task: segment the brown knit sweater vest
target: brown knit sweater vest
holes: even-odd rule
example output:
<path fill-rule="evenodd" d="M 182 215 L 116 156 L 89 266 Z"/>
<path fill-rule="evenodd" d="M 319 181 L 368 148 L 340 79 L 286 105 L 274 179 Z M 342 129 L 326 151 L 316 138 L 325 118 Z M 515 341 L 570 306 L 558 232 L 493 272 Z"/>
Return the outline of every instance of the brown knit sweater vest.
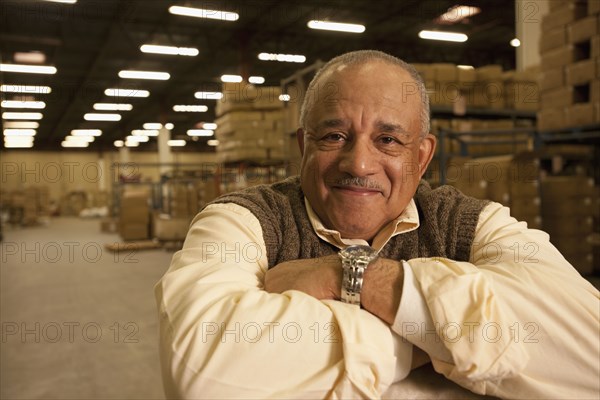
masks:
<path fill-rule="evenodd" d="M 379 254 L 383 257 L 397 260 L 423 257 L 442 257 L 460 261 L 468 261 L 477 223 L 480 213 L 488 202 L 465 196 L 453 187 L 445 186 L 432 190 L 427 182 L 422 180 L 414 197 L 419 213 L 420 225 L 418 229 L 392 237 Z M 293 177 L 274 184 L 251 187 L 238 192 L 226 194 L 217 199 L 212 203 L 235 203 L 250 210 L 261 223 L 270 268 L 284 261 L 319 257 L 336 253 L 337 248 L 319 238 L 314 231 L 308 217 L 304 202 L 304 195 L 300 186 L 299 177 Z"/>

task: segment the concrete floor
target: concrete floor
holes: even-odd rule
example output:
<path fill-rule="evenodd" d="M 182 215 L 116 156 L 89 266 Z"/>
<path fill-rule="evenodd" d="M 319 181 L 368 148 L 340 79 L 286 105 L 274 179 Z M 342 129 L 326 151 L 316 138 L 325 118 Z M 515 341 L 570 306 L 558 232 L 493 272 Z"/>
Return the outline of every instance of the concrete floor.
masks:
<path fill-rule="evenodd" d="M 104 244 L 121 240 L 116 234 L 101 233 L 99 221 L 74 218 L 55 218 L 46 226 L 14 229 L 4 226 L 4 239 L 0 247 L 0 315 L 1 329 L 0 352 L 0 399 L 163 399 L 158 353 L 158 329 L 153 287 L 169 266 L 172 253 L 164 250 L 127 251 L 123 253 L 110 253 L 104 249 Z"/>

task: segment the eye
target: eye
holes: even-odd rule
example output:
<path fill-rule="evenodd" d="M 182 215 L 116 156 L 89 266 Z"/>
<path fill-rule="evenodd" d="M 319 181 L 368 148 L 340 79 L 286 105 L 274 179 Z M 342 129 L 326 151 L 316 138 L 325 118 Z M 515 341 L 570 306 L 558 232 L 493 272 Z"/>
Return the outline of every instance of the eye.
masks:
<path fill-rule="evenodd" d="M 380 142 L 386 145 L 397 144 L 401 144 L 395 137 L 389 136 L 383 136 L 379 138 L 379 140 Z"/>
<path fill-rule="evenodd" d="M 330 142 L 340 142 L 344 140 L 345 140 L 345 138 L 342 134 L 335 132 L 331 133 L 330 133 L 323 136 L 322 140 L 324 140 Z"/>

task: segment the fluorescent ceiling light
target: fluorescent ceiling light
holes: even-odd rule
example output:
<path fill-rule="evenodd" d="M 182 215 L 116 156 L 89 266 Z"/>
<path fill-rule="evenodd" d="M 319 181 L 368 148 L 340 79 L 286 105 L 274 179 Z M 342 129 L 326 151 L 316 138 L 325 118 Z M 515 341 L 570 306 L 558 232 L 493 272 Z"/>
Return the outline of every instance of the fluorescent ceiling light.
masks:
<path fill-rule="evenodd" d="M 11 108 L 34 109 L 44 109 L 46 106 L 45 102 L 41 101 L 28 101 L 8 100 L 0 102 L 0 106 L 4 108 Z"/>
<path fill-rule="evenodd" d="M 14 84 L 4 84 L 0 86 L 0 92 L 17 93 L 40 94 L 47 94 L 51 93 L 51 88 L 47 86 L 20 85 Z"/>
<path fill-rule="evenodd" d="M 265 53 L 259 53 L 258 56 L 259 59 L 265 61 L 291 62 L 302 63 L 306 62 L 306 57 L 302 55 L 283 54 Z"/>
<path fill-rule="evenodd" d="M 422 30 L 418 34 L 420 38 L 424 39 L 445 41 L 458 42 L 464 42 L 468 40 L 468 36 L 466 34 L 453 32 L 437 31 Z"/>
<path fill-rule="evenodd" d="M 94 141 L 95 139 L 95 137 L 91 135 L 86 135 L 84 136 L 66 136 L 65 139 L 66 141 L 71 142 L 85 142 L 90 143 Z"/>
<path fill-rule="evenodd" d="M 89 136 L 87 135 L 96 136 L 101 136 L 103 132 L 99 129 L 73 129 L 75 130 L 71 130 L 71 135 L 74 136 Z"/>
<path fill-rule="evenodd" d="M 61 146 L 65 148 L 86 148 L 90 145 L 89 144 L 88 142 L 84 142 L 68 141 L 65 140 L 61 142 Z"/>
<path fill-rule="evenodd" d="M 168 130 L 173 130 L 174 128 L 174 124 L 172 123 L 168 123 L 163 126 Z"/>
<path fill-rule="evenodd" d="M 143 124 L 143 128 L 147 130 L 158 130 L 162 128 L 164 126 L 160 123 L 156 123 L 153 122 L 149 123 L 145 123 Z"/>
<path fill-rule="evenodd" d="M 186 141 L 184 140 L 168 140 L 167 144 L 171 147 L 182 147 L 186 145 Z"/>
<path fill-rule="evenodd" d="M 511 40 L 510 43 L 511 46 L 516 48 L 520 46 L 521 44 L 520 40 L 517 38 L 515 38 Z"/>
<path fill-rule="evenodd" d="M 8 119 L 15 120 L 40 120 L 44 117 L 42 113 L 37 113 L 15 112 L 5 112 L 2 114 L 2 118 L 5 119 L 10 120 Z"/>
<path fill-rule="evenodd" d="M 211 100 L 217 100 L 222 98 L 223 94 L 219 92 L 208 92 L 198 91 L 200 92 L 195 92 L 194 96 L 198 99 Z"/>
<path fill-rule="evenodd" d="M 218 146 L 219 144 L 219 140 L 213 139 L 210 140 L 208 140 L 207 143 L 209 146 Z"/>
<path fill-rule="evenodd" d="M 133 108 L 132 104 L 118 103 L 95 103 L 93 106 L 94 109 L 100 111 L 131 111 Z"/>
<path fill-rule="evenodd" d="M 316 20 L 312 20 L 307 23 L 308 27 L 312 29 L 324 30 L 357 33 L 362 33 L 366 30 L 364 25 L 357 24 L 343 23 L 326 21 Z"/>
<path fill-rule="evenodd" d="M 173 111 L 178 112 L 206 112 L 208 109 L 208 107 L 203 105 L 177 105 L 173 106 Z"/>
<path fill-rule="evenodd" d="M 26 137 L 31 136 L 35 136 L 36 134 L 36 130 L 34 129 L 4 129 L 3 133 L 5 137 L 8 136 L 24 136 Z"/>
<path fill-rule="evenodd" d="M 43 0 L 46 1 L 59 3 L 70 4 L 74 4 L 78 1 L 76 0 Z"/>
<path fill-rule="evenodd" d="M 4 142 L 7 143 L 31 143 L 35 140 L 33 136 L 5 136 L 4 138 Z"/>
<path fill-rule="evenodd" d="M 9 143 L 5 142 L 4 145 L 5 148 L 29 148 L 33 147 L 33 142 L 27 143 Z"/>
<path fill-rule="evenodd" d="M 99 113 L 87 113 L 84 115 L 84 119 L 88 121 L 119 121 L 121 120 L 121 116 L 120 114 L 116 114 L 106 113 L 107 114 Z"/>
<path fill-rule="evenodd" d="M 470 6 L 458 5 L 451 8 L 445 13 L 441 15 L 438 19 L 439 22 L 449 24 L 455 23 L 460 21 L 464 19 L 477 14 L 481 12 L 481 8 Z"/>
<path fill-rule="evenodd" d="M 279 97 L 280 102 L 281 101 L 285 101 L 284 102 L 290 101 L 291 97 L 289 94 L 283 94 L 279 95 Z"/>
<path fill-rule="evenodd" d="M 27 73 L 50 74 L 56 74 L 57 70 L 54 66 L 39 66 L 35 65 L 15 64 L 0 64 L 0 72 L 6 72 Z"/>
<path fill-rule="evenodd" d="M 242 82 L 243 78 L 239 75 L 228 75 L 226 74 L 221 76 L 221 81 L 224 82 L 233 83 L 237 83 Z"/>
<path fill-rule="evenodd" d="M 221 20 L 222 21 L 235 21 L 239 19 L 239 14 L 232 12 L 223 11 L 206 9 L 187 7 L 177 6 L 172 6 L 168 9 L 171 14 L 187 16 L 200 18 Z"/>
<path fill-rule="evenodd" d="M 26 129 L 35 129 L 39 128 L 39 124 L 38 122 L 30 121 L 7 121 L 5 122 L 4 123 L 4 128 Z"/>
<path fill-rule="evenodd" d="M 250 76 L 248 80 L 250 82 L 248 83 L 257 84 L 262 84 L 265 82 L 265 78 L 260 76 Z"/>
<path fill-rule="evenodd" d="M 189 129 L 191 130 L 187 130 L 187 135 L 190 136 L 212 136 L 214 135 L 214 131 L 209 129 Z"/>
<path fill-rule="evenodd" d="M 150 94 L 150 92 L 146 90 L 130 89 L 108 88 L 104 92 L 106 96 L 123 97 L 148 97 Z"/>
<path fill-rule="evenodd" d="M 204 129 L 215 130 L 217 129 L 217 124 L 215 123 L 203 123 L 202 126 Z"/>
<path fill-rule="evenodd" d="M 124 70 L 123 70 L 118 73 L 119 77 L 126 79 L 137 79 L 160 80 L 166 80 L 170 79 L 170 74 L 165 72 L 151 71 Z"/>
<path fill-rule="evenodd" d="M 125 146 L 128 147 L 137 147 L 139 146 L 139 142 L 129 141 L 125 141 Z"/>
<path fill-rule="evenodd" d="M 159 131 L 157 130 L 150 130 L 146 129 L 140 130 L 141 129 L 136 129 L 131 132 L 133 136 L 157 136 L 159 135 Z"/>
<path fill-rule="evenodd" d="M 42 64 L 46 62 L 46 57 L 44 53 L 37 51 L 32 51 L 30 52 L 15 52 L 13 58 L 14 61 L 18 63 L 33 64 Z"/>
<path fill-rule="evenodd" d="M 139 135 L 135 136 L 131 135 L 125 138 L 126 140 L 126 142 L 147 142 L 149 141 L 149 137 L 144 135 Z"/>
<path fill-rule="evenodd" d="M 117 147 L 123 147 L 124 143 L 123 140 L 115 140 L 114 142 L 114 146 Z"/>
<path fill-rule="evenodd" d="M 153 45 L 145 44 L 140 46 L 140 50 L 145 53 L 159 54 L 168 55 L 193 56 L 198 56 L 199 52 L 197 48 L 177 47 L 173 46 Z"/>
<path fill-rule="evenodd" d="M 474 66 L 470 65 L 457 65 L 457 68 L 467 70 L 473 70 L 474 68 Z"/>

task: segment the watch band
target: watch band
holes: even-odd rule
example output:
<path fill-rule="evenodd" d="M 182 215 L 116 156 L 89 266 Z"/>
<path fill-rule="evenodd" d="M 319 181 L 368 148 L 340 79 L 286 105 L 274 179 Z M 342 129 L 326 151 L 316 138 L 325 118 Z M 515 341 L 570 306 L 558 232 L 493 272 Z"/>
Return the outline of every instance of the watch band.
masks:
<path fill-rule="evenodd" d="M 361 302 L 361 293 L 363 282 L 363 274 L 369 263 L 369 262 L 361 259 L 352 258 L 342 260 L 343 272 L 343 276 L 341 296 L 341 300 L 346 303 L 360 306 Z"/>

